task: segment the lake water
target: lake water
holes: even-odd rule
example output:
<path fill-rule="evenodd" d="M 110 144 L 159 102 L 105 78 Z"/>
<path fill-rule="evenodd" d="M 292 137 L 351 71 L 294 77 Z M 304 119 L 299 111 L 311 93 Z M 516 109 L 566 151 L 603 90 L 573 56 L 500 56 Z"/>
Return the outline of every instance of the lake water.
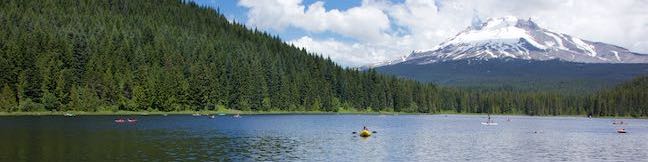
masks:
<path fill-rule="evenodd" d="M 0 161 L 208 161 L 646 161 L 648 157 L 648 120 L 634 119 L 625 119 L 627 134 L 615 133 L 618 126 L 612 125 L 612 119 L 591 119 L 576 117 L 560 117 L 494 116 L 497 126 L 484 126 L 480 122 L 485 121 L 484 116 L 440 115 L 400 115 L 396 116 L 372 115 L 251 115 L 235 118 L 228 116 L 217 116 L 214 120 L 204 116 L 196 117 L 188 115 L 172 115 L 168 116 L 139 116 L 137 124 L 118 124 L 114 122 L 115 116 L 81 116 L 73 117 L 49 116 L 0 117 Z M 368 138 L 357 137 L 352 132 L 360 130 L 364 124 L 377 133 Z"/>

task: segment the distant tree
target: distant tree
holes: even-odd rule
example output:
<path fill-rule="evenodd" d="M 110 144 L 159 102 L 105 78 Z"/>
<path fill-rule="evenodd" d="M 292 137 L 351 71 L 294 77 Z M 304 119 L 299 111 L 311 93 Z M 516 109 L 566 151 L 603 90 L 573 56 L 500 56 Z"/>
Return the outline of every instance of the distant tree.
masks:
<path fill-rule="evenodd" d="M 18 105 L 18 102 L 17 102 L 15 93 L 9 85 L 5 84 L 3 87 L 1 92 L 0 93 L 0 111 L 8 112 L 15 111 Z"/>

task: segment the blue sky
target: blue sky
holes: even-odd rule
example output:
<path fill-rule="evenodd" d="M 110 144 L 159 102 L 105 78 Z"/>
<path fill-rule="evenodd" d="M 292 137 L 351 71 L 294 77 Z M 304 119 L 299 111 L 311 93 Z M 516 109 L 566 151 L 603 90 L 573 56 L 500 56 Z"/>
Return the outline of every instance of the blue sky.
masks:
<path fill-rule="evenodd" d="M 433 49 L 440 43 L 465 29 L 475 17 L 483 19 L 491 17 L 513 16 L 523 19 L 531 18 L 542 27 L 556 32 L 568 34 L 588 40 L 610 43 L 624 47 L 636 52 L 648 53 L 648 9 L 648 1 L 642 0 L 527 0 L 523 1 L 511 0 L 361 0 L 192 0 L 199 4 L 219 9 L 228 19 L 242 23 L 251 28 L 257 28 L 278 36 L 286 42 L 306 49 L 311 52 L 330 57 L 342 66 L 358 66 L 396 59 L 407 55 L 414 51 L 423 51 Z"/>
<path fill-rule="evenodd" d="M 247 22 L 247 16 L 248 8 L 238 5 L 239 0 L 191 0 L 198 4 L 218 9 L 229 19 L 238 22 Z M 345 37 L 341 35 L 331 32 L 310 32 L 297 28 L 293 27 L 289 27 L 284 30 L 278 30 L 266 29 L 266 31 L 278 36 L 284 40 L 290 40 L 297 39 L 305 35 L 321 38 L 334 38 L 338 40 L 342 40 L 351 41 L 352 38 Z M 359 6 L 362 2 L 359 0 L 336 0 L 332 1 L 325 1 L 324 6 L 327 10 L 334 9 L 345 10 L 355 6 Z M 309 5 L 318 1 L 316 0 L 304 0 L 301 4 Z M 397 0 L 393 0 L 394 2 L 398 2 Z"/>

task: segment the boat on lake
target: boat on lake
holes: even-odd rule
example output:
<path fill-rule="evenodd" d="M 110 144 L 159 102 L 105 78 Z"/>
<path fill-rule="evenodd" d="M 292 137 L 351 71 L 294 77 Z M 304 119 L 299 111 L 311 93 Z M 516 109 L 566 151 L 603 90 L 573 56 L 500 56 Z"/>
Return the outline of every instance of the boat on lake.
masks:
<path fill-rule="evenodd" d="M 363 130 L 359 132 L 359 136 L 362 137 L 369 137 L 373 134 L 368 130 Z"/>
<path fill-rule="evenodd" d="M 619 128 L 621 129 L 617 129 L 617 133 L 627 133 L 625 129 L 623 128 Z"/>
<path fill-rule="evenodd" d="M 67 117 L 72 117 L 77 115 L 70 113 L 69 113 L 64 113 L 63 115 Z"/>
<path fill-rule="evenodd" d="M 126 120 L 121 118 L 119 119 L 115 119 L 114 122 L 117 123 L 125 123 L 126 121 Z"/>
<path fill-rule="evenodd" d="M 622 122 L 624 121 L 619 120 L 615 120 L 611 123 L 614 125 L 622 125 L 627 123 Z"/>
<path fill-rule="evenodd" d="M 488 115 L 488 120 L 485 122 L 481 122 L 482 125 L 490 126 L 494 126 L 499 124 L 495 122 L 491 119 L 491 118 L 489 113 Z"/>
<path fill-rule="evenodd" d="M 481 122 L 482 125 L 493 126 L 498 125 L 498 123 L 490 122 Z"/>

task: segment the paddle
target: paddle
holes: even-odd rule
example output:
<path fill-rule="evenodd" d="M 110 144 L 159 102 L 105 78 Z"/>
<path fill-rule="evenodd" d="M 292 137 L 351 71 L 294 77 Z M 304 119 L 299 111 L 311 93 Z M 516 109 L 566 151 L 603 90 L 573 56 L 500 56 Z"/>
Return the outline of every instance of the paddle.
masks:
<path fill-rule="evenodd" d="M 372 133 L 377 133 L 377 131 L 372 131 Z M 352 132 L 352 134 L 356 134 L 358 132 Z"/>

